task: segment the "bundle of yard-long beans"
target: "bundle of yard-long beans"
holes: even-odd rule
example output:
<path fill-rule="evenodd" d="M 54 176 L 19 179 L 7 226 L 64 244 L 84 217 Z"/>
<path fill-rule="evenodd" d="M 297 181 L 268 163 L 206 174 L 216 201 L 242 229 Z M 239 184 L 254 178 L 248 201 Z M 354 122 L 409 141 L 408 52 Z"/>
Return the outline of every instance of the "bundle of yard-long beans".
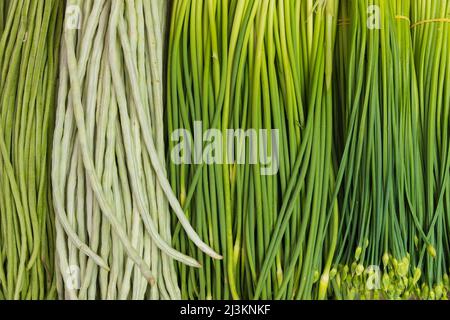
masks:
<path fill-rule="evenodd" d="M 51 201 L 49 166 L 50 162 L 49 148 L 55 109 L 54 101 L 59 51 L 59 42 L 53 41 L 61 35 L 63 5 L 62 1 L 11 0 L 1 1 L 0 11 L 0 161 L 0 299 L 50 299 L 56 297 L 56 278 L 54 272 L 54 224 Z"/>
<path fill-rule="evenodd" d="M 173 244 L 180 250 L 198 258 L 205 268 L 196 271 L 179 264 L 182 298 L 218 299 L 239 298 L 304 298 L 325 297 L 337 233 L 337 205 L 330 205 L 334 179 L 331 155 L 332 143 L 332 77 L 334 42 L 338 1 L 222 0 L 180 0 L 173 3 L 168 62 L 168 114 L 169 146 L 172 160 L 178 153 L 183 163 L 170 162 L 170 179 L 188 218 L 210 246 L 224 254 L 224 262 L 212 261 L 186 242 L 186 237 L 176 225 Z M 267 167 L 251 157 L 262 153 L 278 163 L 275 171 L 268 173 L 261 170 Z M 229 137 L 228 129 L 241 130 L 260 138 L 251 140 L 247 136 Z M 229 160 L 229 144 L 234 145 L 234 156 Z M 221 147 L 216 149 L 207 144 L 218 140 Z M 266 140 L 257 133 L 261 129 L 268 131 Z M 208 134 L 208 129 L 218 129 L 215 134 Z"/>
<path fill-rule="evenodd" d="M 61 60 L 58 105 L 54 140 L 52 178 L 56 220 L 57 239 L 58 291 L 61 298 L 80 299 L 174 299 L 180 296 L 173 261 L 175 259 L 192 267 L 200 267 L 197 261 L 176 251 L 170 246 L 171 236 L 169 206 L 174 210 L 192 242 L 206 253 L 217 258 L 221 258 L 201 241 L 187 221 L 171 189 L 165 173 L 163 115 L 162 71 L 164 39 L 163 34 L 167 5 L 166 1 L 124 0 L 71 1 L 67 5 Z"/>
<path fill-rule="evenodd" d="M 335 273 L 332 283 L 333 295 L 339 298 L 439 298 L 447 296 L 443 283 L 445 260 L 449 257 L 443 248 L 447 240 L 443 232 L 434 238 L 444 242 L 438 245 L 433 238 L 435 220 L 440 209 L 435 205 L 426 206 L 428 201 L 433 202 L 439 195 L 440 188 L 427 199 L 426 167 L 430 160 L 434 166 L 436 153 L 428 149 L 428 136 L 424 131 L 424 112 L 419 98 L 426 93 L 421 91 L 414 64 L 413 44 L 411 38 L 411 5 L 409 0 L 393 1 L 350 1 L 341 6 L 340 19 L 343 23 L 339 32 L 336 59 L 346 61 L 336 77 L 340 95 L 337 99 L 343 125 L 339 130 L 338 137 L 345 137 L 346 144 L 339 144 L 342 154 L 341 170 L 345 173 L 340 201 L 341 215 Z M 430 264 L 435 266 L 436 259 L 440 259 L 440 275 L 436 268 L 424 279 Z M 448 168 L 441 163 L 442 172 L 437 181 L 442 181 Z M 445 221 L 441 220 L 441 228 L 445 228 Z M 428 174 L 435 174 L 432 170 Z"/>

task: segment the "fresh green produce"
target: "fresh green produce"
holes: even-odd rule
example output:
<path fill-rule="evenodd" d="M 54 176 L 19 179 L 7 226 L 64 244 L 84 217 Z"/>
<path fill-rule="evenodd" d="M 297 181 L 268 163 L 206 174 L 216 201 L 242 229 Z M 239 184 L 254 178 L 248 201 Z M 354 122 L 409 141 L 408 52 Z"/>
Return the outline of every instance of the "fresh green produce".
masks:
<path fill-rule="evenodd" d="M 0 9 L 0 176 L 0 299 L 54 299 L 56 295 L 54 219 L 52 208 L 49 170 L 50 166 L 50 147 L 55 109 L 55 92 L 59 51 L 59 40 L 62 30 L 63 2 L 54 0 L 45 1 L 33 0 L 1 1 Z"/>
<path fill-rule="evenodd" d="M 418 37 L 419 32 L 409 30 L 433 22 L 423 11 L 430 13 L 430 7 L 406 0 L 394 1 L 357 1 L 340 6 L 340 20 L 346 22 L 338 32 L 336 59 L 344 62 L 336 75 L 338 113 L 342 118 L 336 137 L 345 137 L 346 143 L 337 145 L 342 155 L 341 170 L 344 174 L 340 201 L 341 215 L 338 247 L 330 296 L 345 299 L 371 299 L 376 298 L 407 299 L 411 298 L 434 299 L 447 298 L 448 284 L 446 272 L 449 258 L 446 220 L 448 221 L 443 201 L 446 191 L 448 168 L 446 139 L 448 135 L 447 120 L 444 110 L 448 94 L 443 87 L 425 90 L 424 73 L 435 74 L 436 82 L 441 72 L 446 72 L 439 63 L 433 67 L 426 61 L 441 61 L 439 49 L 427 59 L 431 43 Z M 448 46 L 444 30 L 442 39 L 436 39 L 439 48 Z M 434 111 L 437 106 L 442 106 L 441 118 L 436 120 Z M 442 2 L 441 13 L 443 17 L 449 6 Z M 439 152 L 435 150 L 436 139 L 441 142 Z M 442 51 L 443 62 L 449 56 Z M 417 42 L 421 51 L 417 54 Z M 369 4 L 374 10 L 367 10 Z M 431 31 L 437 26 L 430 26 Z"/>
<path fill-rule="evenodd" d="M 201 267 L 197 261 L 180 253 L 170 246 L 171 237 L 169 206 L 174 210 L 189 237 L 198 248 L 216 259 L 221 257 L 203 243 L 187 221 L 166 177 L 164 151 L 162 69 L 163 35 L 166 1 L 73 1 L 67 3 L 66 25 L 64 29 L 57 114 L 54 138 L 52 178 L 56 220 L 58 278 L 58 290 L 60 298 L 81 299 L 174 299 L 180 296 L 173 264 L 173 258 L 192 267 Z"/>
<path fill-rule="evenodd" d="M 432 2 L 420 0 L 411 2 L 412 10 L 412 29 L 411 34 L 413 42 L 418 88 L 419 109 L 421 125 L 420 145 L 422 153 L 422 161 L 424 185 L 423 190 L 423 214 L 419 220 L 425 233 L 418 241 L 418 252 L 419 266 L 422 270 L 423 276 L 423 285 L 417 293 L 422 299 L 446 298 L 449 289 L 448 274 L 450 267 L 450 187 L 449 171 L 450 165 L 449 126 L 450 90 L 450 1 L 440 1 Z"/>
<path fill-rule="evenodd" d="M 416 274 L 411 266 L 416 265 L 415 256 L 410 256 L 415 247 L 412 241 L 422 230 L 422 226 L 415 224 L 414 219 L 421 214 L 421 194 L 422 180 L 418 142 L 420 132 L 416 83 L 412 58 L 412 47 L 409 31 L 409 1 L 399 1 L 395 4 L 387 1 L 356 1 L 341 8 L 341 21 L 351 21 L 339 31 L 337 58 L 346 61 L 337 76 L 341 85 L 338 99 L 343 121 L 339 135 L 347 140 L 343 151 L 341 168 L 345 168 L 340 206 L 342 215 L 340 219 L 338 249 L 335 259 L 340 276 L 332 280 L 336 295 L 340 298 L 363 298 L 380 297 L 380 288 L 384 297 L 399 297 L 411 294 L 410 290 Z M 384 271 L 382 288 L 367 287 L 367 281 L 377 270 Z M 366 9 L 368 4 L 378 8 L 379 15 Z"/>
<path fill-rule="evenodd" d="M 9 5 L 10 4 L 6 1 L 2 1 L 0 4 L 0 36 L 3 32 L 4 27 L 5 23 L 5 20 L 7 16 L 7 12 Z"/>
<path fill-rule="evenodd" d="M 450 0 L 4 0 L 0 0 L 0 300 L 24 299 L 123 300 L 129 299 L 308 300 L 337 299 L 416 299 L 447 300 L 450 293 Z"/>
<path fill-rule="evenodd" d="M 223 162 L 210 165 L 184 163 L 180 165 L 170 164 L 171 182 L 191 222 L 214 249 L 224 254 L 224 261 L 212 261 L 187 242 L 184 233 L 176 226 L 173 243 L 180 250 L 197 257 L 205 267 L 196 271 L 183 265 L 178 268 L 183 298 L 224 299 L 312 298 L 318 296 L 318 282 L 312 275 L 329 272 L 336 240 L 337 202 L 329 202 L 334 182 L 334 170 L 331 157 L 333 119 L 332 80 L 334 41 L 338 2 L 314 3 L 310 1 L 216 1 L 183 0 L 173 2 L 168 64 L 168 123 L 169 149 L 173 150 L 177 144 L 170 139 L 176 129 L 183 128 L 192 133 L 199 120 L 204 131 L 213 128 L 220 129 L 224 140 L 222 154 L 224 160 L 229 155 L 227 129 L 279 131 L 279 144 L 270 133 L 267 140 L 260 139 L 251 147 L 247 141 L 235 139 L 246 161 Z M 262 163 L 251 164 L 252 156 L 261 152 L 274 156 L 279 161 L 279 171 L 274 175 L 262 175 Z M 327 217 L 330 213 L 334 217 L 331 226 L 327 228 Z M 328 232 L 336 237 L 325 239 Z M 198 149 L 189 152 L 194 158 Z"/>
<path fill-rule="evenodd" d="M 250 164 L 247 146 L 245 164 L 235 162 L 206 165 L 201 162 L 170 163 L 171 182 L 190 220 L 212 247 L 224 254 L 224 261 L 211 261 L 186 242 L 185 236 L 175 222 L 174 244 L 180 250 L 197 257 L 206 267 L 196 271 L 179 264 L 182 297 L 192 299 L 296 299 L 448 298 L 448 210 L 446 206 L 449 162 L 448 129 L 448 3 L 397 1 L 205 1 L 174 1 L 170 34 L 168 70 L 168 122 L 169 152 L 177 148 L 177 142 L 170 141 L 179 127 L 194 133 L 200 120 L 203 132 L 211 128 L 220 129 L 226 142 L 226 129 L 280 129 L 279 156 L 279 172 L 272 176 L 260 175 L 260 164 Z M 182 155 L 187 159 L 194 157 L 200 144 Z M 439 43 L 431 52 L 427 47 Z"/>

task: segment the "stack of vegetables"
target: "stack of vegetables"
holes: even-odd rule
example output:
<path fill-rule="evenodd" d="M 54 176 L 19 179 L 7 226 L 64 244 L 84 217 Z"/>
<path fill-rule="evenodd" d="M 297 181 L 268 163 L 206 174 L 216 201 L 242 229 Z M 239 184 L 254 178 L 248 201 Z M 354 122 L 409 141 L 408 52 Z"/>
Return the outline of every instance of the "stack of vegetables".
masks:
<path fill-rule="evenodd" d="M 450 0 L 44 0 L 0 0 L 0 299 L 440 299 L 449 299 L 450 229 Z"/>
<path fill-rule="evenodd" d="M 450 42 L 445 36 L 448 28 L 443 17 L 448 16 L 449 8 L 445 1 L 434 5 L 429 2 L 415 3 L 413 11 L 409 0 L 393 1 L 357 1 L 340 6 L 340 29 L 338 33 L 336 60 L 344 62 L 336 74 L 336 104 L 341 121 L 335 136 L 343 141 L 335 145 L 341 155 L 340 172 L 344 173 L 340 198 L 341 217 L 339 227 L 339 238 L 330 296 L 347 299 L 371 299 L 376 298 L 407 299 L 412 297 L 426 299 L 446 299 L 448 290 L 448 210 L 444 206 L 449 168 L 447 138 L 449 134 L 445 110 L 449 96 L 446 66 L 449 55 L 445 48 Z M 444 34 L 442 38 L 437 38 L 438 50 L 428 57 L 432 40 L 420 38 L 421 28 Z M 442 117 L 436 118 L 436 108 L 440 108 Z"/>
<path fill-rule="evenodd" d="M 168 136 L 179 127 L 194 130 L 197 123 L 201 123 L 203 132 L 210 128 L 221 129 L 226 140 L 226 129 L 276 129 L 280 130 L 279 171 L 274 177 L 261 175 L 259 166 L 235 161 L 206 165 L 194 162 L 198 149 L 182 155 L 192 161 L 179 166 L 172 163 L 170 171 L 172 185 L 187 215 L 212 247 L 224 254 L 224 262 L 205 260 L 205 268 L 196 271 L 179 265 L 182 298 L 252 298 L 336 298 L 340 299 L 407 298 L 446 298 L 448 287 L 448 210 L 445 205 L 448 169 L 447 114 L 449 91 L 447 87 L 448 4 L 415 3 L 412 8 L 410 1 L 285 1 L 192 1 L 174 1 L 170 37 L 168 75 Z M 175 231 L 174 243 L 180 250 L 203 259 L 203 255 L 187 243 L 183 234 Z M 428 48 L 435 36 L 440 45 L 429 59 Z M 176 149 L 175 143 L 169 141 L 169 151 Z M 334 40 L 336 24 L 338 31 L 335 50 Z M 444 116 L 436 118 L 435 107 Z M 268 142 L 266 152 L 273 146 Z"/>
<path fill-rule="evenodd" d="M 59 40 L 62 31 L 63 3 L 57 0 L 42 1 L 38 0 L 10 1 L 1 1 L 0 12 L 0 154 L 0 299 L 43 299 L 56 297 L 54 218 L 52 211 L 50 176 L 50 150 L 55 104 L 55 93 L 59 52 Z"/>
<path fill-rule="evenodd" d="M 421 151 L 419 147 L 420 133 L 417 88 L 413 58 L 412 44 L 409 33 L 409 1 L 382 1 L 370 3 L 375 11 L 367 10 L 367 1 L 356 1 L 351 5 L 341 7 L 340 19 L 344 22 L 338 36 L 337 58 L 345 61 L 344 66 L 337 74 L 338 83 L 342 83 L 337 99 L 343 119 L 339 136 L 347 138 L 342 154 L 341 168 L 345 170 L 340 205 L 342 214 L 340 219 L 338 249 L 335 260 L 338 265 L 338 276 L 332 280 L 336 295 L 341 298 L 410 297 L 421 273 L 416 256 L 417 242 L 423 233 L 423 227 L 418 221 L 423 214 L 423 184 L 421 162 Z M 382 282 L 377 289 L 367 285 L 367 281 L 378 271 L 383 271 Z"/>
<path fill-rule="evenodd" d="M 204 268 L 197 270 L 189 269 L 182 265 L 178 268 L 183 298 L 217 299 L 242 298 L 311 298 L 325 295 L 327 284 L 325 280 L 321 294 L 311 275 L 329 271 L 336 242 L 337 202 L 330 201 L 334 183 L 334 171 L 331 158 L 333 121 L 332 78 L 334 40 L 338 2 L 314 3 L 310 1 L 218 1 L 180 0 L 173 3 L 168 66 L 168 132 L 169 138 L 177 128 L 184 128 L 191 132 L 200 121 L 203 131 L 213 128 L 222 130 L 223 148 L 221 157 L 211 156 L 213 165 L 196 164 L 197 149 L 183 155 L 188 161 L 179 166 L 171 162 L 170 169 L 171 182 L 191 222 L 214 249 L 224 254 L 224 262 L 212 261 L 186 242 L 186 236 L 175 228 L 174 243 L 179 250 L 198 257 Z M 250 145 L 245 140 L 234 141 L 237 155 L 229 164 L 227 133 L 229 128 L 244 130 L 268 130 L 268 139 Z M 279 160 L 279 170 L 270 175 L 263 175 L 261 163 L 251 164 L 252 155 L 262 153 Z M 173 150 L 177 145 L 170 139 L 169 149 Z M 272 131 L 279 133 L 279 146 Z M 329 215 L 335 218 L 328 228 Z M 215 137 L 205 137 L 210 141 Z"/>
<path fill-rule="evenodd" d="M 61 59 L 59 92 L 53 148 L 52 180 L 56 219 L 58 282 L 59 298 L 82 299 L 175 299 L 180 297 L 173 261 L 175 259 L 192 267 L 200 267 L 197 261 L 176 251 L 170 246 L 171 238 L 169 204 L 177 214 L 190 239 L 204 251 L 214 257 L 221 258 L 202 242 L 187 221 L 166 177 L 164 151 L 162 72 L 163 29 L 166 6 L 166 1 L 123 1 L 117 0 L 81 1 L 68 1 Z"/>
<path fill-rule="evenodd" d="M 411 2 L 412 8 L 412 36 L 418 87 L 418 95 L 421 133 L 419 141 L 422 153 L 423 180 L 423 214 L 419 216 L 419 223 L 423 226 L 424 235 L 419 237 L 417 254 L 418 266 L 422 269 L 423 277 L 420 289 L 421 297 L 426 298 L 435 298 L 446 297 L 449 290 L 448 274 L 450 270 L 450 181 L 449 177 L 450 163 L 449 129 L 450 87 L 450 1 L 428 1 L 421 0 Z M 427 247 L 428 254 L 425 253 Z"/>

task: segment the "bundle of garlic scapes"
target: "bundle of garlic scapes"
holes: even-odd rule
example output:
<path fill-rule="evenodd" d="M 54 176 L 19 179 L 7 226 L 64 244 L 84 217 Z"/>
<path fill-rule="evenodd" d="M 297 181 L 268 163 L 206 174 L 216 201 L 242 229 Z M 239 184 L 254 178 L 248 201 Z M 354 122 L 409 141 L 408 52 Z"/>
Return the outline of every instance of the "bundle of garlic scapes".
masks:
<path fill-rule="evenodd" d="M 163 104 L 162 79 L 165 18 L 167 14 L 167 1 L 123 0 L 72 0 L 67 2 L 61 57 L 60 78 L 53 148 L 52 182 L 56 218 L 58 285 L 59 298 L 80 299 L 171 299 L 180 297 L 173 259 L 193 267 L 201 267 L 197 261 L 171 248 L 169 205 L 177 216 L 188 236 L 199 249 L 214 258 L 222 258 L 201 241 L 190 225 L 166 178 L 164 151 Z"/>

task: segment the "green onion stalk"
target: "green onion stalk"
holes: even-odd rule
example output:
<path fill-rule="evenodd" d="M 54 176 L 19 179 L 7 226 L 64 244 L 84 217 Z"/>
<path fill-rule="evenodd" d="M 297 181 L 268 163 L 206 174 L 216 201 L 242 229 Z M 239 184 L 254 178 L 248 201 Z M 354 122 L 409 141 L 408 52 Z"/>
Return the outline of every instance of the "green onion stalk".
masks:
<path fill-rule="evenodd" d="M 19 1 L 1 1 L 0 10 L 0 161 L 0 299 L 25 299 L 30 300 L 53 299 L 57 297 L 56 288 L 57 282 L 55 274 L 55 227 L 50 188 L 50 150 L 55 109 L 55 92 L 59 51 L 59 42 L 53 40 L 60 37 L 62 29 L 62 20 L 64 5 L 62 1 L 44 1 L 33 0 Z"/>

